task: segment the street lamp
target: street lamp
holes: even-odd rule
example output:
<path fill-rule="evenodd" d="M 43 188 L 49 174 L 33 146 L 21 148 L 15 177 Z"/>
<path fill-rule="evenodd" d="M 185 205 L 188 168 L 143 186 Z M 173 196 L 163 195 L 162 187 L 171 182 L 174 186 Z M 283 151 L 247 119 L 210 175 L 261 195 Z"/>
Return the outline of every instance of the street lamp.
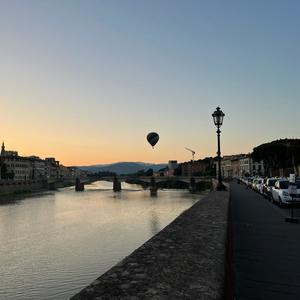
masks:
<path fill-rule="evenodd" d="M 218 156 L 218 181 L 217 190 L 224 190 L 226 189 L 222 182 L 221 169 L 221 161 L 220 142 L 220 132 L 221 134 L 220 128 L 223 123 L 223 119 L 225 115 L 221 110 L 218 106 L 212 115 L 214 122 L 214 123 L 217 128 L 216 134 L 217 132 L 218 150 L 217 154 Z"/>

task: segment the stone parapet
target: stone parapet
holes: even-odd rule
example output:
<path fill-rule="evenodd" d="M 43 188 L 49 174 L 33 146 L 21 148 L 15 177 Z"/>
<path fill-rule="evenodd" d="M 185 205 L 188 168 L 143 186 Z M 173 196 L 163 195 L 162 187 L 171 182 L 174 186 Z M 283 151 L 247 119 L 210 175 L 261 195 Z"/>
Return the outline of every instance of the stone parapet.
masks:
<path fill-rule="evenodd" d="M 212 192 L 183 213 L 165 228 L 118 264 L 109 270 L 71 299 L 75 300 L 90 299 L 216 299 L 222 299 L 224 295 L 224 290 L 228 217 L 229 191 Z"/>

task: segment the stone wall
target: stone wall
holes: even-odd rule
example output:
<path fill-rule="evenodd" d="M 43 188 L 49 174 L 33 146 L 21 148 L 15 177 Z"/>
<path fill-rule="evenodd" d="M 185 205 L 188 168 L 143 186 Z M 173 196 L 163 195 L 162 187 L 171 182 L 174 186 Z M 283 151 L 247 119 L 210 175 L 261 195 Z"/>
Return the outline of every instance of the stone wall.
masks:
<path fill-rule="evenodd" d="M 73 300 L 90 299 L 217 299 L 224 299 L 224 291 L 228 218 L 229 191 L 212 192 L 183 213 L 164 229 L 136 250 L 130 255 L 72 298 Z"/>
<path fill-rule="evenodd" d="M 0 180 L 0 195 L 17 194 L 27 193 L 32 192 L 46 190 L 55 190 L 61 188 L 75 185 L 75 179 L 73 178 L 69 178 L 67 179 L 63 179 L 52 182 L 52 183 L 47 181 L 47 179 L 43 180 L 38 180 L 18 181 Z M 89 179 L 83 178 L 85 185 L 93 182 L 97 180 L 98 179 Z"/>
<path fill-rule="evenodd" d="M 1 180 L 0 183 L 0 195 L 12 194 L 17 193 L 23 193 L 37 191 L 45 189 L 48 187 L 47 181 L 43 180 L 20 181 L 7 181 Z"/>

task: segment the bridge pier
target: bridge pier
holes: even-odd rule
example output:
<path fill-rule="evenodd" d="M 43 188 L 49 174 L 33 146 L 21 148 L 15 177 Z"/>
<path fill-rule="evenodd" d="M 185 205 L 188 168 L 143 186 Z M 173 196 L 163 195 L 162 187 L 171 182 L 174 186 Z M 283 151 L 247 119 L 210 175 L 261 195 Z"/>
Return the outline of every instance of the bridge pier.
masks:
<path fill-rule="evenodd" d="M 114 192 L 118 192 L 121 191 L 122 187 L 121 189 L 121 183 L 117 178 L 115 175 L 113 182 L 113 190 Z"/>
<path fill-rule="evenodd" d="M 78 178 L 76 178 L 75 185 L 75 191 L 84 191 L 84 183 L 80 182 L 80 179 Z"/>
<path fill-rule="evenodd" d="M 152 197 L 156 197 L 157 195 L 157 190 L 158 190 L 155 179 L 156 178 L 152 177 L 150 183 L 150 196 Z"/>

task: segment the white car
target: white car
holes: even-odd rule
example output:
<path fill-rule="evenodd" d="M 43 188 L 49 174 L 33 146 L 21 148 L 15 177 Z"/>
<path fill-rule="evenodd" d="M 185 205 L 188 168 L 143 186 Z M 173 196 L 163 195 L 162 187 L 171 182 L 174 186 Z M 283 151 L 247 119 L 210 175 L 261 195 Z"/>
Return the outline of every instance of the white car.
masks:
<path fill-rule="evenodd" d="M 255 190 L 261 194 L 262 194 L 263 190 L 264 179 L 260 178 L 258 178 L 256 182 L 255 189 Z"/>
<path fill-rule="evenodd" d="M 249 177 L 248 176 L 246 185 L 251 188 L 252 187 L 252 183 L 254 179 L 254 177 Z"/>
<path fill-rule="evenodd" d="M 264 184 L 263 189 L 263 194 L 266 198 L 271 199 L 272 197 L 272 189 L 273 189 L 275 184 L 278 179 L 276 178 L 268 178 Z"/>
<path fill-rule="evenodd" d="M 290 184 L 288 180 L 286 179 L 281 179 L 277 180 L 272 191 L 272 200 L 279 203 L 280 206 L 284 204 L 290 204 L 292 200 L 291 195 L 290 197 L 289 191 L 288 189 Z M 300 181 L 296 181 L 297 191 L 297 197 L 296 197 L 293 199 L 294 201 L 299 203 L 300 201 Z"/>
<path fill-rule="evenodd" d="M 263 179 L 261 178 L 257 178 L 253 179 L 252 185 L 252 189 L 258 192 L 261 192 L 262 190 L 263 183 Z"/>

